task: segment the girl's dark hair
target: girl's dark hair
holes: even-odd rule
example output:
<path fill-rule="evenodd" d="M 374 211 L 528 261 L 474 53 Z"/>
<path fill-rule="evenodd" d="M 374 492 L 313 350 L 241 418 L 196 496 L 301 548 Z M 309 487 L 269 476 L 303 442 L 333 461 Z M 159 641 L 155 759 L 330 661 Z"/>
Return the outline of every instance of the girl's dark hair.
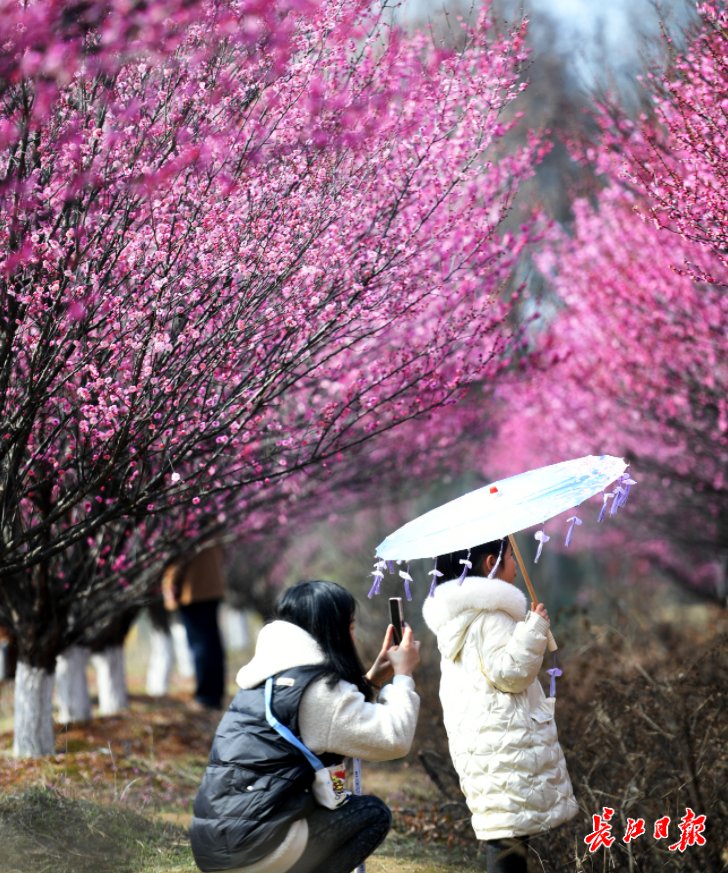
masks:
<path fill-rule="evenodd" d="M 373 687 L 364 675 L 365 671 L 351 637 L 350 626 L 356 612 L 356 602 L 351 593 L 336 583 L 325 581 L 302 581 L 284 591 L 278 599 L 274 611 L 274 619 L 291 622 L 308 632 L 316 641 L 324 652 L 329 682 L 332 686 L 341 679 L 354 684 L 369 702 L 374 698 Z"/>
<path fill-rule="evenodd" d="M 468 575 L 482 575 L 482 561 L 491 554 L 497 558 L 500 553 L 502 562 L 509 544 L 507 537 L 479 545 L 470 549 L 470 554 L 468 558 L 468 549 L 442 555 L 437 558 L 437 569 L 443 573 L 443 577 L 438 577 L 438 584 L 454 579 L 460 578 L 464 565 L 460 563 L 460 559 L 469 559 L 472 563 L 472 569 L 468 570 Z"/>

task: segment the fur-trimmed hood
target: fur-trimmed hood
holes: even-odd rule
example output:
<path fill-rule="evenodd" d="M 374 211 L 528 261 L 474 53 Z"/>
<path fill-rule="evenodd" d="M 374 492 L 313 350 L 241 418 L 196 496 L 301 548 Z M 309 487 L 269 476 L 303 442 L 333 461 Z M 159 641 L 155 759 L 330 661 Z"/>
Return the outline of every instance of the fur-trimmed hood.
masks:
<path fill-rule="evenodd" d="M 439 649 L 445 657 L 455 658 L 462 647 L 467 631 L 474 620 L 484 611 L 504 611 L 518 622 L 527 616 L 527 600 L 524 594 L 512 584 L 496 578 L 490 579 L 478 576 L 467 576 L 461 584 L 458 580 L 448 581 L 436 587 L 433 597 L 426 598 L 423 608 L 423 616 L 427 625 L 437 636 Z"/>
<path fill-rule="evenodd" d="M 294 623 L 278 620 L 264 626 L 259 633 L 253 658 L 237 672 L 236 683 L 242 689 L 254 688 L 271 676 L 282 671 L 295 667 L 319 664 L 325 662 L 325 656 L 319 645 L 309 633 Z"/>

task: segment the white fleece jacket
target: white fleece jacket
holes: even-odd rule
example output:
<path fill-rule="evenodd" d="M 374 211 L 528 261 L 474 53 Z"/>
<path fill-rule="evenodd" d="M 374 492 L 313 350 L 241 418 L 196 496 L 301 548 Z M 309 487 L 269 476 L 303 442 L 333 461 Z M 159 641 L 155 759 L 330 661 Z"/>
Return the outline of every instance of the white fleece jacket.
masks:
<path fill-rule="evenodd" d="M 376 703 L 368 703 L 355 685 L 342 680 L 330 688 L 326 679 L 314 680 L 304 692 L 299 709 L 299 725 L 301 740 L 317 755 L 328 753 L 371 761 L 385 761 L 407 755 L 413 741 L 419 709 L 419 699 L 411 676 L 395 676 L 393 682 L 383 687 Z M 256 687 L 272 675 L 293 667 L 313 665 L 325 662 L 324 654 L 314 639 L 300 627 L 286 621 L 274 621 L 260 630 L 253 659 L 240 669 L 236 678 L 238 686 L 245 689 Z M 239 873 L 285 873 L 305 851 L 307 833 L 306 822 L 302 820 L 293 824 L 284 842 L 275 852 L 253 865 L 239 869 Z"/>
<path fill-rule="evenodd" d="M 478 839 L 495 839 L 533 834 L 553 828 L 574 816 L 577 807 L 554 723 L 554 700 L 546 698 L 538 678 L 546 645 L 548 622 L 536 613 L 527 613 L 526 597 L 519 589 L 503 580 L 474 577 L 442 583 L 425 603 L 422 611 L 427 625 L 435 633 L 442 658 L 440 695 L 451 755 L 472 815 L 473 826 Z"/>

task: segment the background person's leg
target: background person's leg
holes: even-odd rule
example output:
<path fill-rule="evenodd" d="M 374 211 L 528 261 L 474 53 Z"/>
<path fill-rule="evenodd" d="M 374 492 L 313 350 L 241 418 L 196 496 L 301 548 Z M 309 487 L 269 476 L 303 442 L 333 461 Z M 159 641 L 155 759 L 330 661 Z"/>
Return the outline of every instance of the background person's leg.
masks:
<path fill-rule="evenodd" d="M 527 863 L 528 837 L 517 837 L 517 838 L 486 841 L 486 851 L 487 873 L 527 873 Z"/>
<path fill-rule="evenodd" d="M 192 603 L 178 608 L 186 630 L 195 668 L 196 682 L 195 699 L 205 706 L 218 709 L 222 706 L 224 687 L 224 655 L 218 617 L 219 599 Z"/>
<path fill-rule="evenodd" d="M 391 825 L 391 811 L 377 796 L 351 796 L 347 803 L 335 810 L 320 807 L 307 818 L 309 832 L 307 846 L 303 856 L 288 873 L 351 873 L 382 843 Z"/>

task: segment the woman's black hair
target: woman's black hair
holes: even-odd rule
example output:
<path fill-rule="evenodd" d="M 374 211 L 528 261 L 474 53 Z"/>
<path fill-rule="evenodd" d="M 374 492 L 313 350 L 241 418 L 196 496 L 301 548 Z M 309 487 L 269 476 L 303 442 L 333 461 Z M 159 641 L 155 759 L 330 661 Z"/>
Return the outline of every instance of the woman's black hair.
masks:
<path fill-rule="evenodd" d="M 355 617 L 356 601 L 350 592 L 336 583 L 325 581 L 302 581 L 284 591 L 278 599 L 274 611 L 274 619 L 291 622 L 308 632 L 317 642 L 325 654 L 329 680 L 332 686 L 341 679 L 354 684 L 370 702 L 374 697 L 373 686 L 364 676 L 365 670 L 352 640 L 350 626 Z"/>
<path fill-rule="evenodd" d="M 508 537 L 476 546 L 469 550 L 469 558 L 467 549 L 439 556 L 437 560 L 437 569 L 443 573 L 443 577 L 438 577 L 438 584 L 454 579 L 459 578 L 462 573 L 464 565 L 459 562 L 466 559 L 471 561 L 473 568 L 468 570 L 468 575 L 483 576 L 482 563 L 485 558 L 492 555 L 497 559 L 500 554 L 502 562 L 509 544 Z"/>

